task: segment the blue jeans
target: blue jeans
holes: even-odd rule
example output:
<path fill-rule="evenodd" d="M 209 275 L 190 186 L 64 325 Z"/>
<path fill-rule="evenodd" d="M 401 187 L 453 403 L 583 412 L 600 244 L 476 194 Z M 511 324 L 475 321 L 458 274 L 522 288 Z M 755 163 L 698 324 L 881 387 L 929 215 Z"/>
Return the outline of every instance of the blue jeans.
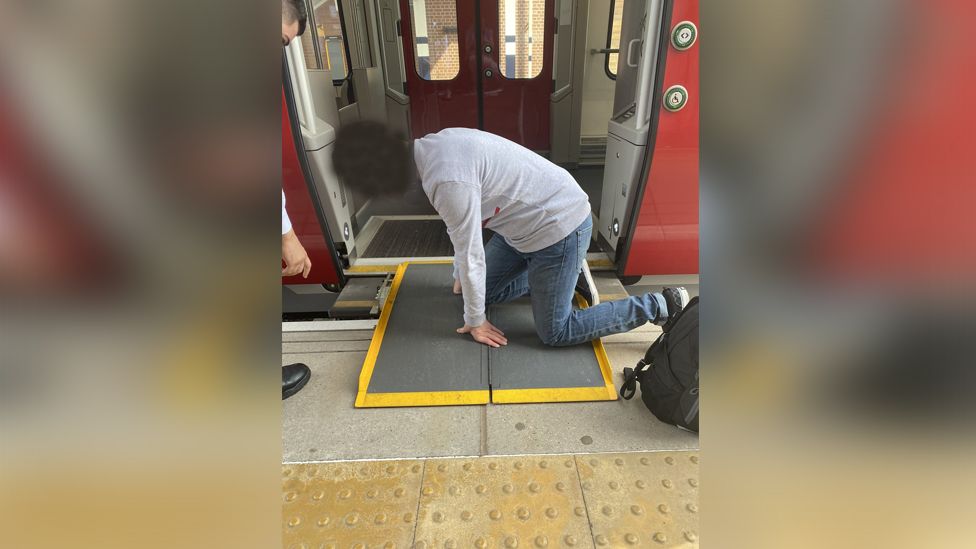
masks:
<path fill-rule="evenodd" d="M 647 322 L 663 323 L 667 317 L 666 303 L 660 294 L 650 294 L 604 303 L 585 309 L 573 309 L 573 303 L 576 283 L 591 239 L 592 221 L 588 217 L 584 222 L 560 242 L 535 252 L 523 253 L 513 248 L 499 235 L 494 235 L 485 246 L 486 271 L 486 305 L 513 300 L 530 294 L 537 333 L 545 344 L 553 346 L 570 346 L 608 335 L 629 331 Z"/>

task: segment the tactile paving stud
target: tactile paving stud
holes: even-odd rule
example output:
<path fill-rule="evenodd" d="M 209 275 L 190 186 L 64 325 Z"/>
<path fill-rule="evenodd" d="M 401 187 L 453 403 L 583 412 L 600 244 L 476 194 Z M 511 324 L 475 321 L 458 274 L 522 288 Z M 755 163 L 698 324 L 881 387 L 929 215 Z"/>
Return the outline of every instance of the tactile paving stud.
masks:
<path fill-rule="evenodd" d="M 283 467 L 282 476 L 283 547 L 331 548 L 378 548 L 391 549 L 412 547 L 415 521 L 414 517 L 420 495 L 422 468 L 422 461 L 370 462 L 355 468 L 340 463 L 328 464 L 291 464 Z"/>
<path fill-rule="evenodd" d="M 685 451 L 577 456 L 576 460 L 595 545 L 599 547 L 699 547 L 698 486 L 698 452 Z"/>
<path fill-rule="evenodd" d="M 552 458 L 521 456 L 516 458 L 495 458 L 429 460 L 423 480 L 415 541 L 430 548 L 445 547 L 449 540 L 460 548 L 548 549 L 554 547 L 594 547 L 574 461 L 564 459 L 567 467 L 554 467 Z M 454 486 L 462 487 L 454 493 L 449 488 Z"/>

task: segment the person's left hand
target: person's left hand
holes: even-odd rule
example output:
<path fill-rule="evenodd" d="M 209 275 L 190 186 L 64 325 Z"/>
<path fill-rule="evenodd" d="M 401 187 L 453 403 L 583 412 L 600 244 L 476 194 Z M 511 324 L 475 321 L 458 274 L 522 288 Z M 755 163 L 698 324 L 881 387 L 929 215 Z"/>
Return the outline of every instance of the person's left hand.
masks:
<path fill-rule="evenodd" d="M 307 278 L 312 265 L 307 253 L 295 234 L 294 230 L 290 230 L 289 232 L 282 236 L 282 259 L 286 265 L 282 269 L 282 276 L 291 276 L 301 273 L 303 278 Z"/>
<path fill-rule="evenodd" d="M 503 333 L 486 320 L 479 326 L 473 327 L 466 324 L 464 327 L 457 329 L 457 333 L 461 334 L 470 333 L 474 339 L 480 343 L 488 345 L 492 347 L 497 348 L 503 345 L 507 345 L 507 340 Z"/>

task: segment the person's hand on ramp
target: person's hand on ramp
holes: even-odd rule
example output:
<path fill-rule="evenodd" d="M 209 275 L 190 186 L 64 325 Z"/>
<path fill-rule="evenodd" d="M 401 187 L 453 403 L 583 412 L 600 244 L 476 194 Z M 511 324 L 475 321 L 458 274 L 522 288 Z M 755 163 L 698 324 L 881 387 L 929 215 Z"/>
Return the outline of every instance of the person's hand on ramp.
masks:
<path fill-rule="evenodd" d="M 486 320 L 481 326 L 474 327 L 467 325 L 461 328 L 457 329 L 457 333 L 461 334 L 470 333 L 475 341 L 496 348 L 507 344 L 507 340 L 503 333 Z"/>

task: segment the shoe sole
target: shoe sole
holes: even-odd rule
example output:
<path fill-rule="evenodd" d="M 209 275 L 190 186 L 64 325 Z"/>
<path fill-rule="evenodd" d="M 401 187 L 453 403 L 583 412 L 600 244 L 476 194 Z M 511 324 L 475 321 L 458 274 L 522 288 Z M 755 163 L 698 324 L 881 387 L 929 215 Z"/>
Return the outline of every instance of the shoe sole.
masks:
<path fill-rule="evenodd" d="M 687 290 L 683 287 L 679 287 L 674 289 L 676 289 L 680 297 L 681 305 L 682 310 L 687 306 L 691 299 L 689 294 Z"/>
<path fill-rule="evenodd" d="M 282 401 L 292 396 L 302 389 L 306 385 L 312 375 L 310 374 L 304 377 L 297 383 L 292 387 L 282 392 Z"/>
<path fill-rule="evenodd" d="M 690 302 L 690 295 L 684 287 L 671 288 L 677 292 L 681 312 Z M 675 321 L 670 317 L 661 325 L 663 329 L 668 330 L 670 329 L 670 325 Z"/>

